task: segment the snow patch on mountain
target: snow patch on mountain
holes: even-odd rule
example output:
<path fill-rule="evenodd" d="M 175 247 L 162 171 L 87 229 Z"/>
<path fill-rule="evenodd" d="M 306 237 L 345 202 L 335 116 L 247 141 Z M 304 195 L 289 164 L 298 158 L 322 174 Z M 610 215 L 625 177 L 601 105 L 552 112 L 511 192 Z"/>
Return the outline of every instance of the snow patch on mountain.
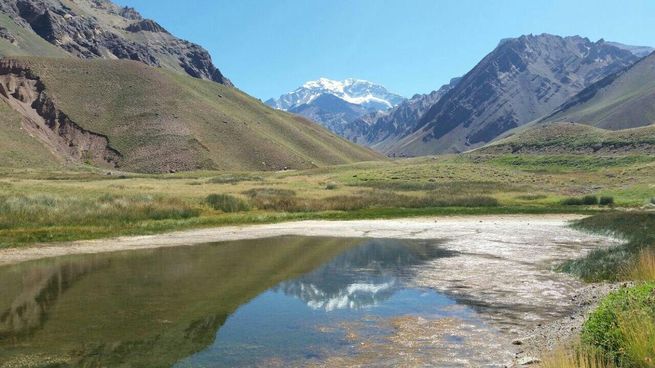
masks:
<path fill-rule="evenodd" d="M 390 92 L 384 87 L 378 84 L 364 80 L 351 78 L 341 81 L 333 80 L 326 78 L 321 78 L 314 81 L 308 81 L 296 90 L 281 96 L 277 99 L 271 99 L 265 102 L 275 108 L 287 111 L 305 104 L 310 104 L 320 96 L 326 94 L 331 94 L 350 103 L 362 106 L 371 111 L 385 110 L 396 106 L 406 99 L 401 96 Z"/>

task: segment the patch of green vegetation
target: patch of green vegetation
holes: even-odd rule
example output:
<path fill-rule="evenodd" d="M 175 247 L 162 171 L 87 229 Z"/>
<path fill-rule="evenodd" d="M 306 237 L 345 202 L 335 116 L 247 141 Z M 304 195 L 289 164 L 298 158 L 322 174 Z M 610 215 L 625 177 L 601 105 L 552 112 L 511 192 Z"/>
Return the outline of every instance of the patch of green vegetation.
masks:
<path fill-rule="evenodd" d="M 651 346 L 651 354 L 654 352 L 655 336 L 631 336 L 634 331 L 628 328 L 633 323 L 637 323 L 641 331 L 647 331 L 648 327 L 653 331 L 652 327 L 655 323 L 655 283 L 649 282 L 630 288 L 624 288 L 609 295 L 605 298 L 584 324 L 581 336 L 583 343 L 599 350 L 616 363 L 618 367 L 630 368 L 635 367 L 652 367 L 645 358 L 649 358 L 638 351 L 634 351 L 635 345 L 644 343 Z"/>
<path fill-rule="evenodd" d="M 576 206 L 585 205 L 598 205 L 599 201 L 598 197 L 591 195 L 586 195 L 588 196 L 578 197 L 573 197 L 567 198 L 561 201 L 562 205 Z"/>
<path fill-rule="evenodd" d="M 249 211 L 251 208 L 248 202 L 240 198 L 231 195 L 225 194 L 210 194 L 205 200 L 206 203 L 215 210 L 219 210 L 226 213 Z"/>
<path fill-rule="evenodd" d="M 611 156 L 561 155 L 502 155 L 492 159 L 491 162 L 498 165 L 513 167 L 536 172 L 596 171 L 602 169 L 614 167 L 624 167 L 640 163 L 647 163 L 655 161 L 655 157 L 651 155 Z"/>
<path fill-rule="evenodd" d="M 208 179 L 208 183 L 217 184 L 234 184 L 242 182 L 253 181 L 262 181 L 265 179 L 261 176 L 255 175 L 247 173 L 242 173 L 238 174 L 225 174 Z"/>
<path fill-rule="evenodd" d="M 623 271 L 632 267 L 637 261 L 639 253 L 645 248 L 655 248 L 655 213 L 639 212 L 612 212 L 603 213 L 577 221 L 573 226 L 577 229 L 614 236 L 625 239 L 625 243 L 619 246 L 596 250 L 581 259 L 569 261 L 563 264 L 560 269 L 578 276 L 589 282 L 607 280 L 617 280 L 621 278 Z"/>

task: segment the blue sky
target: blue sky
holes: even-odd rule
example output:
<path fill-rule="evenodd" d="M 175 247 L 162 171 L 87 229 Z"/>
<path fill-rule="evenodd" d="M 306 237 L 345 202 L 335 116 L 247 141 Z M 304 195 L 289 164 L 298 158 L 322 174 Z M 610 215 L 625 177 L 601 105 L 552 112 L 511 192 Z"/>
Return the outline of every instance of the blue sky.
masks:
<path fill-rule="evenodd" d="M 627 44 L 655 46 L 655 0 L 545 0 L 539 1 L 525 0 L 206 0 L 116 0 L 118 4 L 133 6 L 148 18 L 153 18 L 177 36 L 200 44 L 210 51 L 217 66 L 241 89 L 264 100 L 292 90 L 306 81 L 324 77 L 339 79 L 354 77 L 378 82 L 393 91 L 408 97 L 416 93 L 426 93 L 467 72 L 502 39 L 531 33 L 535 34 L 582 35 L 595 41 L 601 38 Z"/>

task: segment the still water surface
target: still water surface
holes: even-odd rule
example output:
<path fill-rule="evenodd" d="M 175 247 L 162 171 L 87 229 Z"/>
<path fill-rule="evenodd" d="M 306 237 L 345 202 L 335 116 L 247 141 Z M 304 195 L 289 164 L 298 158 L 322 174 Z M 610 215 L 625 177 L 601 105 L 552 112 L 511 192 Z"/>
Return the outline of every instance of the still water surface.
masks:
<path fill-rule="evenodd" d="M 429 262 L 442 257 L 458 257 L 457 253 L 442 249 L 438 240 L 378 240 L 302 237 L 281 237 L 174 248 L 67 257 L 33 262 L 0 268 L 0 367 L 40 366 L 131 367 L 181 367 L 286 366 L 322 365 L 336 356 L 354 357 L 362 353 L 362 346 L 388 346 L 394 327 L 390 320 L 407 316 L 418 317 L 425 321 L 456 320 L 493 335 L 494 331 L 478 318 L 475 310 L 441 293 L 413 284 L 414 275 Z M 444 337 L 454 348 L 463 343 L 463 337 L 451 334 Z"/>

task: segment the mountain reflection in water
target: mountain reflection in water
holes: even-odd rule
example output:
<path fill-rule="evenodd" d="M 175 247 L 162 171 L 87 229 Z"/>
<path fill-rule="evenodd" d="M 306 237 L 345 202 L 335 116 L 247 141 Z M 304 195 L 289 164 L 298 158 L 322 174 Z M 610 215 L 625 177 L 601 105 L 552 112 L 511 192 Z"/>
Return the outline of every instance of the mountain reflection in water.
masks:
<path fill-rule="evenodd" d="M 237 241 L 198 246 L 78 256 L 38 261 L 0 268 L 0 361 L 10 366 L 27 362 L 30 366 L 55 365 L 64 367 L 111 366 L 140 367 L 265 365 L 265 359 L 287 355 L 300 358 L 343 346 L 343 332 L 327 334 L 318 331 L 318 325 L 336 326 L 341 321 L 363 318 L 363 310 L 386 304 L 385 315 L 401 315 L 408 306 L 414 307 L 422 292 L 399 292 L 412 274 L 412 267 L 435 258 L 452 255 L 439 249 L 434 241 L 411 241 L 292 237 Z M 427 301 L 430 306 L 452 303 L 449 299 L 435 294 Z"/>
<path fill-rule="evenodd" d="M 331 261 L 308 274 L 293 280 L 283 282 L 274 289 L 296 297 L 305 302 L 310 308 L 328 311 L 347 308 L 356 309 L 375 305 L 389 298 L 397 290 L 403 287 L 403 280 L 411 276 L 412 267 L 438 257 L 449 256 L 453 254 L 435 246 L 436 242 L 421 241 L 381 240 L 370 240 L 338 256 Z"/>

